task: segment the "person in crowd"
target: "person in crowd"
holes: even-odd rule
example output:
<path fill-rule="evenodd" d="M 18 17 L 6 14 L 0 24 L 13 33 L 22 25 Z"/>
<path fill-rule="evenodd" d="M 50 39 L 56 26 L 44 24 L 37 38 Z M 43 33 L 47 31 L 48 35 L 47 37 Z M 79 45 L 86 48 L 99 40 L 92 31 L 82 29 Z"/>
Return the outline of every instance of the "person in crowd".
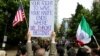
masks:
<path fill-rule="evenodd" d="M 19 41 L 18 45 L 18 49 L 16 55 L 16 56 L 20 56 L 21 52 L 20 50 L 22 45 L 22 43 L 23 42 Z"/>
<path fill-rule="evenodd" d="M 59 56 L 64 56 L 65 51 L 64 48 L 63 44 L 61 43 L 57 43 L 57 52 Z"/>
<path fill-rule="evenodd" d="M 92 56 L 100 56 L 100 49 L 92 49 Z"/>
<path fill-rule="evenodd" d="M 49 44 L 50 46 L 49 41 L 50 40 L 45 40 L 44 43 L 43 49 L 44 47 L 47 52 L 49 49 Z"/>
<path fill-rule="evenodd" d="M 77 53 L 75 49 L 74 45 L 73 43 L 68 51 L 68 56 L 76 56 L 76 52 Z"/>
<path fill-rule="evenodd" d="M 16 56 L 26 56 L 27 51 L 26 50 L 26 46 L 20 41 L 18 45 L 18 48 Z"/>
<path fill-rule="evenodd" d="M 27 53 L 26 46 L 22 46 L 20 50 L 21 54 L 20 52 L 20 56 L 27 56 Z"/>
<path fill-rule="evenodd" d="M 50 49 L 49 56 L 57 56 L 56 44 L 55 39 L 56 35 L 54 31 L 51 35 L 51 43 L 50 41 L 51 45 L 50 43 Z M 26 46 L 27 52 L 27 56 L 34 56 L 33 54 L 35 52 L 32 52 L 32 48 L 31 37 L 32 37 L 30 32 L 28 32 L 27 38 L 28 36 Z M 44 56 L 45 49 L 39 48 L 40 49 L 36 50 L 36 55 L 35 56 L 40 56 Z"/>
<path fill-rule="evenodd" d="M 35 56 L 44 56 L 45 54 L 45 49 L 43 48 L 39 48 L 41 49 L 36 50 Z"/>
<path fill-rule="evenodd" d="M 33 55 L 35 55 L 36 51 L 37 50 L 41 48 L 39 44 L 32 44 L 32 51 L 34 52 Z"/>
<path fill-rule="evenodd" d="M 78 50 L 77 54 L 75 55 L 78 56 L 92 56 L 87 52 L 88 50 L 89 49 L 82 47 L 80 47 Z"/>
<path fill-rule="evenodd" d="M 86 49 L 84 48 L 79 48 L 78 52 L 77 52 L 76 56 L 86 56 L 87 54 L 86 53 Z"/>

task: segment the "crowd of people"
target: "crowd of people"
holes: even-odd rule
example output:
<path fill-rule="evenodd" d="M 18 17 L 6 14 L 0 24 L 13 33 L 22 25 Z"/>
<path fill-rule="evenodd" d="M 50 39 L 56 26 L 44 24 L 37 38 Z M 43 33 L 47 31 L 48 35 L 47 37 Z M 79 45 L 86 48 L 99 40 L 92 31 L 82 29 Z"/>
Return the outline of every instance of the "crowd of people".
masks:
<path fill-rule="evenodd" d="M 39 40 L 35 39 L 37 40 L 33 40 L 30 32 L 28 32 L 27 36 L 27 40 L 25 45 L 21 42 L 20 42 L 17 53 L 16 52 L 16 56 L 100 56 L 100 48 L 96 46 L 92 47 L 90 47 L 87 45 L 82 45 L 82 46 L 78 44 L 80 43 L 70 43 L 69 41 L 59 40 L 61 41 L 56 41 L 56 36 L 55 32 L 52 32 L 50 39 L 50 40 L 45 39 L 47 40 L 45 40 L 41 43 L 39 43 Z M 5 51 L 1 51 L 3 52 L 0 52 L 0 56 L 7 56 L 7 55 Z"/>
<path fill-rule="evenodd" d="M 43 44 L 44 45 L 42 45 L 35 41 L 33 42 L 31 38 L 31 36 L 32 38 L 31 33 L 28 32 L 27 37 L 27 41 L 26 45 L 20 47 L 18 53 L 17 51 L 17 55 L 15 56 L 100 56 L 100 49 L 98 47 L 90 48 L 89 46 L 85 45 L 81 46 L 77 44 L 73 43 L 66 45 L 64 44 L 60 41 L 55 41 L 56 37 L 56 35 L 54 31 L 51 35 L 51 39 L 49 41 L 45 40 Z"/>

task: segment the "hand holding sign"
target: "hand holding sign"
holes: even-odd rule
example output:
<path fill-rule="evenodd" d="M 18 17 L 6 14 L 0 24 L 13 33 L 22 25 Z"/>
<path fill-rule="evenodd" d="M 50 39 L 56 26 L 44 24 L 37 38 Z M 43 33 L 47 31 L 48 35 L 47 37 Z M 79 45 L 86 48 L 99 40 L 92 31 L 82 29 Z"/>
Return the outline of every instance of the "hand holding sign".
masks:
<path fill-rule="evenodd" d="M 27 41 L 31 41 L 31 39 L 32 35 L 30 31 L 28 29 L 27 37 Z"/>
<path fill-rule="evenodd" d="M 56 35 L 55 32 L 52 32 L 51 37 L 51 42 L 54 43 L 55 43 L 55 39 Z"/>

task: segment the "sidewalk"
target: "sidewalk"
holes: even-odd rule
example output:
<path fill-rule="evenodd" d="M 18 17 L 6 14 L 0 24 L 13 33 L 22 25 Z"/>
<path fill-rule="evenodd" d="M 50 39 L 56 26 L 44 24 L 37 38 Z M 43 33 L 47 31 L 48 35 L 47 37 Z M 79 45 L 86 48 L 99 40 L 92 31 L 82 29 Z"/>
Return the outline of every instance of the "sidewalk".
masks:
<path fill-rule="evenodd" d="M 7 51 L 7 56 L 16 56 L 17 50 L 7 50 L 6 53 Z"/>

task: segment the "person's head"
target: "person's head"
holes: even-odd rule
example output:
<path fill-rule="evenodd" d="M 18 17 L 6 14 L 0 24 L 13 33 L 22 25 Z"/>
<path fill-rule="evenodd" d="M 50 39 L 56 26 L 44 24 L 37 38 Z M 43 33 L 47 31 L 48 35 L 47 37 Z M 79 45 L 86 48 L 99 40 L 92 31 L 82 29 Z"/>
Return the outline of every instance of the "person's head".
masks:
<path fill-rule="evenodd" d="M 85 52 L 90 53 L 92 52 L 92 51 L 90 47 L 86 45 L 82 46 L 88 50 Z"/>
<path fill-rule="evenodd" d="M 62 46 L 58 46 L 57 49 L 57 53 L 58 51 L 59 56 L 64 56 L 64 52 L 65 52 L 63 47 Z"/>
<path fill-rule="evenodd" d="M 44 56 L 45 54 L 45 49 L 41 48 L 37 50 L 36 51 L 36 56 Z"/>
<path fill-rule="evenodd" d="M 85 48 L 79 48 L 79 49 L 76 56 L 88 56 L 87 49 Z"/>
<path fill-rule="evenodd" d="M 35 53 L 37 49 L 41 48 L 39 44 L 33 44 L 32 49 Z"/>
<path fill-rule="evenodd" d="M 25 55 L 27 51 L 26 52 L 26 47 L 25 46 L 21 46 L 21 49 L 20 50 L 22 55 Z"/>

